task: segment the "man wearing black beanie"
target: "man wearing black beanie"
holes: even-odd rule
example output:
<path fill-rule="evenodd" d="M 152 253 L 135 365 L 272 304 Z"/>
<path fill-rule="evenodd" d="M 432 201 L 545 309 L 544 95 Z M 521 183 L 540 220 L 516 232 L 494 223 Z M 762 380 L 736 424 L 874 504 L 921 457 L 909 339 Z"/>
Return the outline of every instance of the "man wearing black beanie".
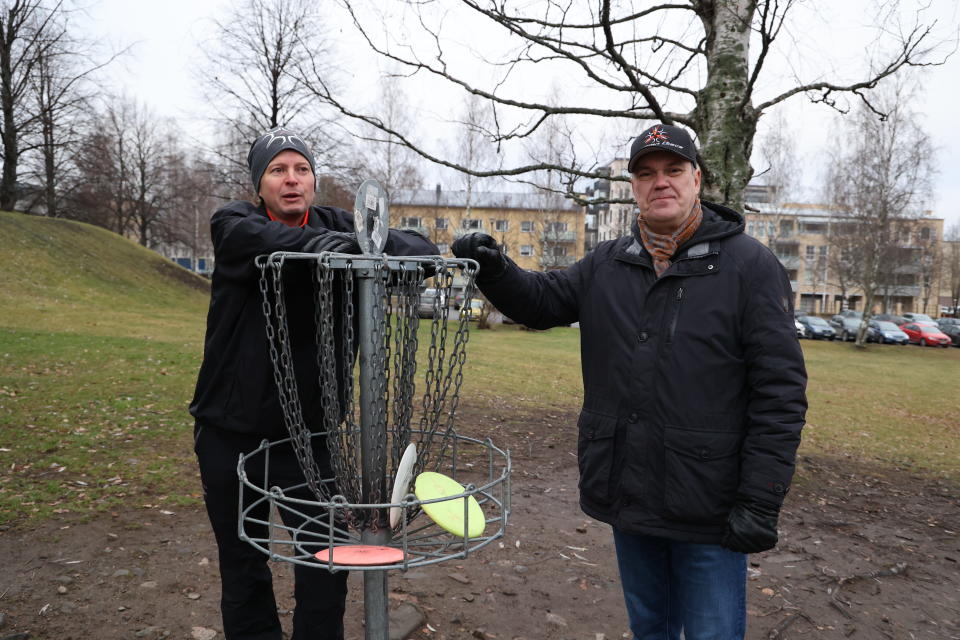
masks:
<path fill-rule="evenodd" d="M 238 457 L 256 450 L 264 438 L 272 441 L 288 438 L 273 376 L 255 257 L 276 251 L 360 253 L 351 214 L 339 208 L 315 205 L 315 160 L 304 140 L 298 133 L 282 128 L 263 133 L 251 146 L 247 160 L 258 203 L 232 201 L 214 213 L 210 223 L 215 259 L 203 359 L 190 411 L 195 420 L 195 446 L 208 514 L 218 544 L 224 638 L 228 640 L 281 640 L 282 634 L 267 556 L 238 537 L 239 480 L 237 473 Z M 347 574 L 296 564 L 292 640 L 342 640 Z M 291 334 L 313 335 L 315 318 L 310 274 L 306 269 L 284 286 Z M 314 353 L 294 353 L 306 424 L 320 426 L 324 421 L 318 397 L 319 368 Z M 248 480 L 258 486 L 294 487 L 306 482 L 292 447 L 275 446 L 271 451 L 270 478 L 253 477 L 259 470 L 248 469 Z M 390 230 L 384 252 L 393 255 L 437 255 L 437 247 L 416 232 Z M 323 438 L 313 438 L 314 454 L 324 478 L 333 476 Z M 302 524 L 290 513 L 282 513 L 286 526 L 296 528 Z M 310 501 L 315 498 L 303 487 L 302 495 L 287 491 L 288 496 Z M 267 522 L 266 504 L 249 515 Z M 249 523 L 245 526 L 250 537 L 265 537 L 265 532 L 252 531 Z"/>

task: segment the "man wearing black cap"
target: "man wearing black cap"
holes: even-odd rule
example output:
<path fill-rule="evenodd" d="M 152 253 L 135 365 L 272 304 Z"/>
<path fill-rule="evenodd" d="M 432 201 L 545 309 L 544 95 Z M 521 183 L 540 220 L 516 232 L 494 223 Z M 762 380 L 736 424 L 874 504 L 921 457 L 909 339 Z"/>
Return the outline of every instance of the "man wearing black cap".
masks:
<path fill-rule="evenodd" d="M 701 174 L 693 141 L 683 128 L 659 124 L 645 130 L 631 145 L 628 168 L 639 213 L 628 236 L 600 243 L 594 251 L 568 269 L 539 273 L 523 271 L 502 253 L 492 237 L 474 233 L 453 243 L 453 254 L 480 262 L 477 280 L 484 294 L 508 317 L 538 330 L 579 321 L 584 392 L 579 428 L 580 504 L 585 513 L 612 526 L 628 615 L 635 639 L 728 640 L 745 636 L 746 555 L 775 547 L 779 511 L 790 484 L 806 408 L 804 361 L 793 327 L 792 290 L 784 268 L 765 246 L 743 233 L 744 218 L 734 210 L 699 200 Z"/>
<path fill-rule="evenodd" d="M 215 256 L 203 359 L 190 411 L 195 419 L 195 445 L 209 518 L 218 544 L 224 636 L 228 640 L 280 640 L 282 633 L 266 555 L 238 538 L 238 457 L 257 449 L 263 439 L 278 440 L 287 437 L 271 364 L 255 257 L 276 251 L 360 253 L 351 214 L 338 208 L 312 205 L 315 193 L 315 161 L 299 134 L 278 128 L 256 139 L 247 157 L 251 178 L 259 203 L 232 202 L 219 209 L 210 220 Z M 294 570 L 296 604 L 293 617 L 293 640 L 342 639 L 347 575 L 296 564 Z M 314 316 L 311 276 L 305 269 L 291 282 L 284 282 L 290 335 L 314 335 Z M 320 378 L 314 349 L 294 354 L 298 386 L 304 398 L 304 418 L 307 425 L 322 425 L 322 412 L 316 387 Z M 256 486 L 290 487 L 306 483 L 291 446 L 271 450 L 270 479 L 249 477 Z M 437 255 L 438 249 L 419 233 L 390 230 L 384 252 L 394 255 Z M 314 438 L 314 457 L 325 477 L 332 477 L 328 455 L 320 438 Z M 281 513 L 288 527 L 300 526 L 289 513 Z M 303 496 L 288 492 L 287 496 L 315 500 L 304 488 Z M 262 505 L 260 520 L 267 521 L 266 505 Z"/>

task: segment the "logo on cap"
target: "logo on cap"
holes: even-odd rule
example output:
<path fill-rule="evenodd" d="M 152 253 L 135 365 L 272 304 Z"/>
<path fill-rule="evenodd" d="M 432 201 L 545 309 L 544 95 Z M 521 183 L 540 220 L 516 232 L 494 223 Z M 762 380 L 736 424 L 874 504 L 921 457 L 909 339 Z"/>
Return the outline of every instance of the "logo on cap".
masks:
<path fill-rule="evenodd" d="M 649 131 L 648 135 L 642 144 L 647 144 L 667 142 L 669 139 L 666 133 L 658 125 Z"/>
<path fill-rule="evenodd" d="M 281 128 L 277 128 L 264 134 L 261 139 L 266 141 L 265 148 L 269 148 L 273 142 L 279 140 L 283 144 L 294 144 L 298 143 L 305 146 L 305 144 L 298 134 L 293 133 Z"/>

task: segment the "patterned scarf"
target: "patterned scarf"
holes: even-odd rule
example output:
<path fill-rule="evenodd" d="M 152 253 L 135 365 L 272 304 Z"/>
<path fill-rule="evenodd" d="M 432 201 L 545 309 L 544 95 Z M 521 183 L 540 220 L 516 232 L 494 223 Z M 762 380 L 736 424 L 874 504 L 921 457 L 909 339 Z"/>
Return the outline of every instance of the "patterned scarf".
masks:
<path fill-rule="evenodd" d="M 674 255 L 678 247 L 691 237 L 697 230 L 702 220 L 702 210 L 699 199 L 695 203 L 690 214 L 673 234 L 665 235 L 655 233 L 650 230 L 641 216 L 638 217 L 638 225 L 641 242 L 652 257 L 656 274 L 658 279 L 671 264 L 670 258 Z"/>

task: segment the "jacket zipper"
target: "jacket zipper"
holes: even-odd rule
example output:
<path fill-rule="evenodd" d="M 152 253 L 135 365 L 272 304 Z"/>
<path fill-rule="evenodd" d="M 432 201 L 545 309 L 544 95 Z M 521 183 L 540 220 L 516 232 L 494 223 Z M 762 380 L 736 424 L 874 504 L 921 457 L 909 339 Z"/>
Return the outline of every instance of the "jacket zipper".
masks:
<path fill-rule="evenodd" d="M 675 305 L 669 328 L 667 343 L 672 343 L 674 337 L 679 315 L 680 306 L 683 295 L 683 289 L 681 286 L 677 291 L 675 298 Z"/>

